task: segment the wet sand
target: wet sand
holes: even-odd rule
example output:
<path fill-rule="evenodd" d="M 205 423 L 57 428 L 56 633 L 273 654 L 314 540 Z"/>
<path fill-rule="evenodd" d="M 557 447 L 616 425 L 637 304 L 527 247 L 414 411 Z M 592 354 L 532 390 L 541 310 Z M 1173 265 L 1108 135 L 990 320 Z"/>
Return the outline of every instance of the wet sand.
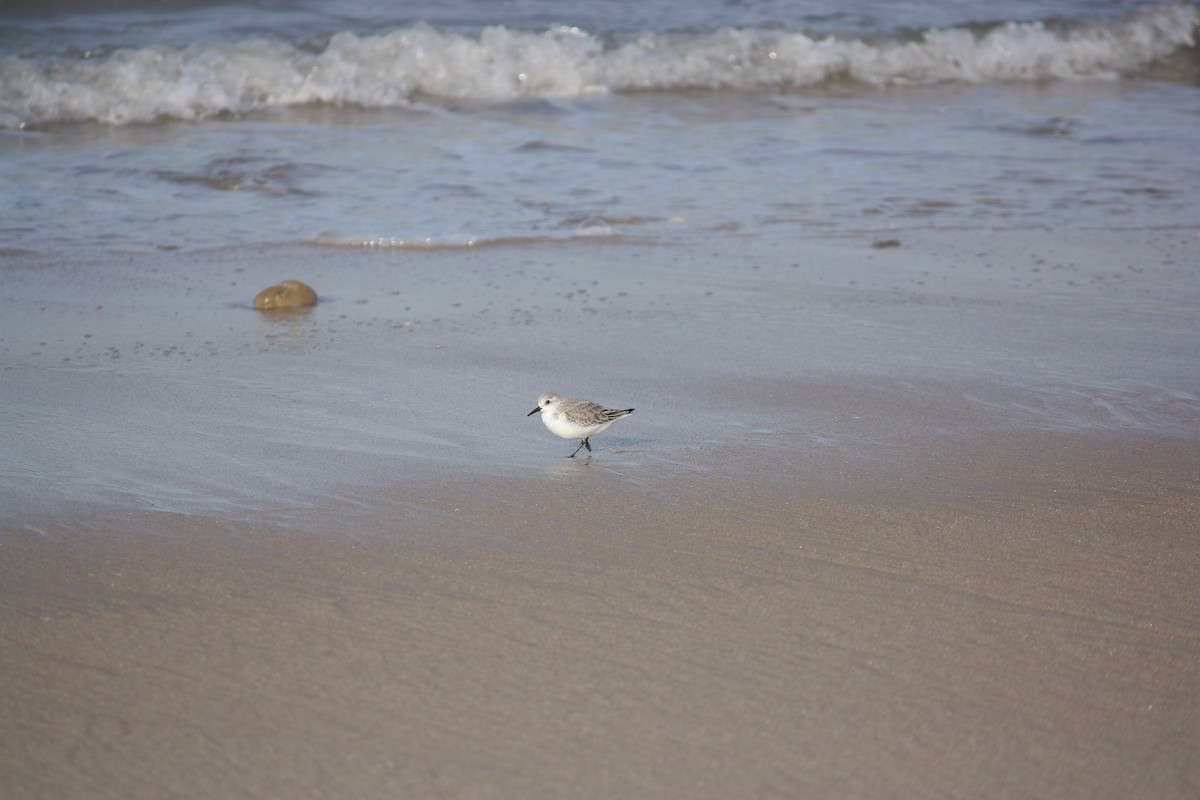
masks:
<path fill-rule="evenodd" d="M 1194 797 L 1200 790 L 1200 465 L 1194 351 L 1194 241 L 1176 237 L 1169 250 L 1013 238 L 984 244 L 946 238 L 873 252 L 868 242 L 754 246 L 737 262 L 721 247 L 703 257 L 666 248 L 584 243 L 563 248 L 442 254 L 292 253 L 242 261 L 229 255 L 150 254 L 108 274 L 96 295 L 79 292 L 76 268 L 8 263 L 3 389 L 7 416 L 0 539 L 0 774 L 6 797 L 66 797 Z M 592 459 L 564 459 L 572 447 L 524 416 L 539 392 L 566 386 L 639 410 L 598 439 Z M 257 289 L 290 276 L 314 284 L 323 302 L 305 316 L 265 319 L 244 308 Z M 479 420 L 512 410 L 482 435 L 445 406 Z M 207 273 L 182 269 L 208 257 Z"/>
<path fill-rule="evenodd" d="M 437 488 L 425 519 L 382 516 L 363 526 L 411 534 L 362 536 L 352 528 L 314 535 L 264 526 L 228 527 L 211 519 L 140 513 L 58 523 L 39 537 L 10 537 L 4 546 L 3 651 L 6 795 L 16 797 L 292 796 L 529 797 L 929 796 L 1188 797 L 1200 787 L 1200 672 L 1196 452 L 1192 446 L 1067 438 L 971 442 L 989 457 L 928 465 L 907 475 L 849 474 L 813 486 L 773 485 L 745 476 L 701 476 L 665 493 L 602 482 L 580 499 L 571 483 L 535 480 Z"/>

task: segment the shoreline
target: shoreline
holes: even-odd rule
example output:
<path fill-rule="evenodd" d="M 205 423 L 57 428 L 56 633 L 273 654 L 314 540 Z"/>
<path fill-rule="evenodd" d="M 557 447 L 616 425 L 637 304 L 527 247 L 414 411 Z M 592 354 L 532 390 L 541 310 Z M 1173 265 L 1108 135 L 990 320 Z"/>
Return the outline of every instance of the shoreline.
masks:
<path fill-rule="evenodd" d="M 710 452 L 793 452 L 868 462 L 894 457 L 913 442 L 980 431 L 1121 432 L 1189 438 L 1200 421 L 1200 389 L 1194 369 L 1196 274 L 1200 237 L 1151 232 L 1055 236 L 1051 234 L 927 232 L 885 252 L 870 248 L 870 239 L 717 239 L 659 247 L 635 243 L 577 242 L 548 248 L 420 253 L 330 251 L 290 247 L 144 256 L 56 266 L 38 258 L 7 261 L 0 357 L 8 461 L 0 466 L 0 506 L 11 521 L 61 506 L 137 507 L 191 513 L 253 514 L 288 504 L 301 508 L 350 488 L 391 485 L 397 472 L 417 480 L 501 475 L 539 469 L 560 443 L 523 416 L 543 390 L 583 395 L 612 406 L 638 406 L 636 419 L 596 440 L 667 478 L 709 466 Z M 318 306 L 297 314 L 271 314 L 248 308 L 257 290 L 287 278 L 302 279 L 318 290 Z"/>

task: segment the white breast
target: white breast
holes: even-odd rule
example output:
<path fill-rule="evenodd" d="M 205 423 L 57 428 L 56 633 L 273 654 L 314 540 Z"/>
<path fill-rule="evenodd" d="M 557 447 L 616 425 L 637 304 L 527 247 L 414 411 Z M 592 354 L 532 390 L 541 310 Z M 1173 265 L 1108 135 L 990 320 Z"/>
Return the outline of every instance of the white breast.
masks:
<path fill-rule="evenodd" d="M 543 409 L 541 416 L 542 420 L 548 429 L 559 437 L 566 439 L 583 439 L 597 434 L 603 431 L 612 424 L 612 421 L 603 422 L 599 424 L 587 426 L 578 424 L 568 419 L 566 415 L 552 407 Z"/>

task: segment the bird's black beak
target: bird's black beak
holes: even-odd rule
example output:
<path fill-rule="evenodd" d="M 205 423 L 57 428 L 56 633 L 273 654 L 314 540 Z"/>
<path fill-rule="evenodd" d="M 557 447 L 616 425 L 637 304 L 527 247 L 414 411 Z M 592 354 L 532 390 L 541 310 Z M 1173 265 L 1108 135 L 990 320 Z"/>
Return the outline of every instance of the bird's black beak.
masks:
<path fill-rule="evenodd" d="M 538 413 L 541 409 L 541 407 L 539 406 L 532 410 L 527 416 L 531 416 L 534 414 Z"/>

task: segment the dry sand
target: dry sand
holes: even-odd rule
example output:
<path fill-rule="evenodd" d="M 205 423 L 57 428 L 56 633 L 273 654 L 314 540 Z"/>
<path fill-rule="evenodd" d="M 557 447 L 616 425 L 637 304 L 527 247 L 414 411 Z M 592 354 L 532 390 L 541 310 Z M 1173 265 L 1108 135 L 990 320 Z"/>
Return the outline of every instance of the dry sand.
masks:
<path fill-rule="evenodd" d="M 276 261 L 250 267 L 221 254 L 207 273 L 170 273 L 190 256 L 156 253 L 110 274 L 99 298 L 79 294 L 72 267 L 8 266 L 10 322 L 4 336 L 7 428 L 0 539 L 0 788 L 11 798 L 291 797 L 968 797 L 1191 798 L 1200 794 L 1200 465 L 1194 345 L 1194 240 L 1151 258 L 1159 279 L 1132 286 L 1120 259 L 1152 248 L 1071 244 L 1098 259 L 1085 267 L 1044 241 L 1015 240 L 967 273 L 957 239 L 872 252 L 868 243 L 827 243 L 797 288 L 792 254 L 762 246 L 736 267 L 729 251 L 682 259 L 671 248 L 582 244 L 554 251 L 473 253 L 418 254 L 409 298 L 388 301 L 389 255 L 311 251 L 285 275 Z M 563 459 L 572 447 L 522 416 L 554 377 L 607 389 L 598 399 L 639 408 L 602 437 L 592 459 Z M 346 282 L 308 316 L 272 321 L 243 316 L 261 278 L 318 280 L 334 263 Z M 542 262 L 633 264 L 610 286 L 583 283 L 578 270 L 555 284 Z M 121 306 L 136 278 L 156 283 L 144 313 L 107 321 L 87 308 Z M 512 420 L 481 436 L 445 407 L 481 418 L 511 406 Z M 532 300 L 486 303 L 508 276 L 528 277 Z M 80 311 L 54 328 L 27 301 L 40 295 Z M 608 298 L 567 298 L 569 284 Z"/>

